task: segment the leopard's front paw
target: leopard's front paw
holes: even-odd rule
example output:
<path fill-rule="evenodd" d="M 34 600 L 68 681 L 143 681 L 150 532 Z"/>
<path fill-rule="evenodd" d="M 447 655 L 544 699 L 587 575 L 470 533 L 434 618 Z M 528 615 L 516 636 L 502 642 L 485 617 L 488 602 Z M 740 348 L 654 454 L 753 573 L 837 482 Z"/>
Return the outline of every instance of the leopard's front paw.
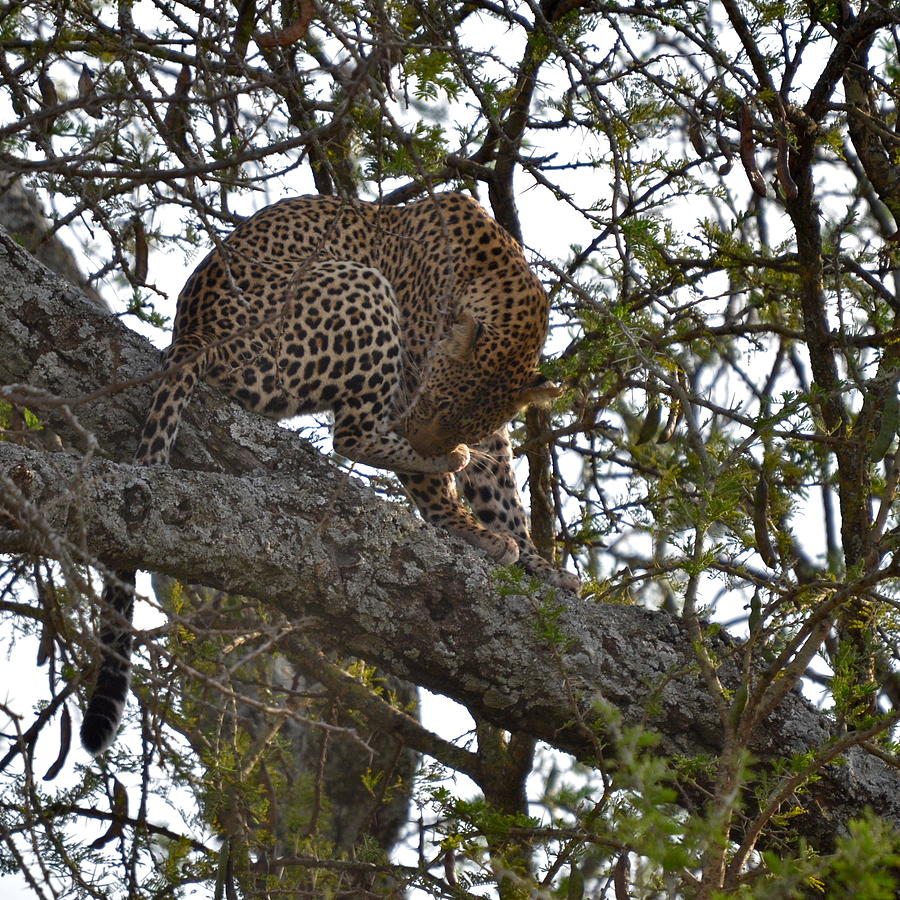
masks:
<path fill-rule="evenodd" d="M 547 579 L 550 583 L 562 589 L 573 593 L 579 596 L 582 586 L 581 579 L 576 575 L 567 571 L 559 569 L 554 569 Z"/>
<path fill-rule="evenodd" d="M 519 563 L 526 572 L 559 588 L 580 595 L 582 584 L 580 578 L 572 573 L 556 568 L 534 552 L 530 552 L 527 548 L 520 551 Z"/>
<path fill-rule="evenodd" d="M 479 538 L 478 544 L 491 558 L 497 565 L 510 565 L 519 559 L 520 551 L 518 543 L 511 536 L 489 532 Z"/>
<path fill-rule="evenodd" d="M 450 466 L 447 471 L 452 474 L 463 470 L 469 463 L 471 456 L 468 446 L 464 444 L 459 444 L 446 455 Z"/>

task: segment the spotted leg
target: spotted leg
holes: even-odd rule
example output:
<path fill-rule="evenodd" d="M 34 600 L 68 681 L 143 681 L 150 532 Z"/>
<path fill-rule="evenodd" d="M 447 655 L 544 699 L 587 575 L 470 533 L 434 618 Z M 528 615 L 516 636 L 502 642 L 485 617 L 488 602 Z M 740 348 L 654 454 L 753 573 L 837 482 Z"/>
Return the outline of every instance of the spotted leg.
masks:
<path fill-rule="evenodd" d="M 392 431 L 379 433 L 375 421 L 366 414 L 349 409 L 339 402 L 334 409 L 334 421 L 333 442 L 336 451 L 347 458 L 375 467 L 396 471 L 437 474 L 458 472 L 468 464 L 470 456 L 468 446 L 461 444 L 446 454 L 426 457 L 418 453 L 405 438 Z"/>
<path fill-rule="evenodd" d="M 248 323 L 210 349 L 208 379 L 247 408 L 275 418 L 331 409 L 334 415 L 333 441 L 335 450 L 345 457 L 371 466 L 398 471 L 440 473 L 457 472 L 469 462 L 468 448 L 462 444 L 432 456 L 423 456 L 401 435 L 390 428 L 406 395 L 401 313 L 392 285 L 377 268 L 342 260 L 322 260 L 307 265 L 301 272 L 248 299 Z"/>
<path fill-rule="evenodd" d="M 398 473 L 398 477 L 417 506 L 423 518 L 430 523 L 442 528 L 482 550 L 499 565 L 507 565 L 516 561 L 519 555 L 518 543 L 511 536 L 500 534 L 486 528 L 460 502 L 453 474 Z"/>
<path fill-rule="evenodd" d="M 526 571 L 563 589 L 577 593 L 581 586 L 580 579 L 571 573 L 555 568 L 540 555 L 530 536 L 527 517 L 517 486 L 512 461 L 512 452 L 507 429 L 505 426 L 474 447 L 472 461 L 468 467 L 455 476 L 460 490 L 478 519 L 489 528 L 514 537 L 519 547 L 519 563 Z"/>

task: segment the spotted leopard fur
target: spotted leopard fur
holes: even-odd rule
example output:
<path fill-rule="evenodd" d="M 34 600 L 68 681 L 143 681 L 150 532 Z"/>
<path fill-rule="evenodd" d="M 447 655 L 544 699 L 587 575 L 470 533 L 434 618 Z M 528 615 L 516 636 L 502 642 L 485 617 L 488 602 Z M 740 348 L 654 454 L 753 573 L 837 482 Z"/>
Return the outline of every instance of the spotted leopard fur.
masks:
<path fill-rule="evenodd" d="M 334 449 L 349 459 L 395 471 L 425 518 L 480 548 L 499 564 L 518 562 L 528 571 L 567 589 L 578 590 L 577 577 L 554 569 L 540 557 L 532 541 L 514 477 L 506 423 L 524 406 L 559 393 L 535 368 L 548 329 L 548 300 L 517 244 L 472 198 L 445 192 L 399 208 L 319 196 L 293 198 L 268 206 L 244 222 L 199 264 L 179 296 L 172 340 L 135 458 L 145 465 L 167 463 L 184 407 L 201 377 L 221 388 L 247 408 L 277 419 L 330 408 L 334 416 Z M 105 591 L 106 604 L 114 610 L 102 634 L 106 654 L 82 726 L 82 743 L 94 754 L 113 741 L 129 687 L 130 620 L 134 572 L 118 572 Z"/>

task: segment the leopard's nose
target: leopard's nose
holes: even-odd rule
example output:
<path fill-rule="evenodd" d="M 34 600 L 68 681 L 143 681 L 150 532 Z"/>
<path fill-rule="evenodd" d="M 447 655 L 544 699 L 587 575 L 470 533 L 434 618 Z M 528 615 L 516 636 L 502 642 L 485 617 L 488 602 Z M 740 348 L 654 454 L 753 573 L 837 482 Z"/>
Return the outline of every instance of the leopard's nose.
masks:
<path fill-rule="evenodd" d="M 414 449 L 423 456 L 433 456 L 450 452 L 459 442 L 452 439 L 448 433 L 444 432 L 434 423 L 427 423 L 408 428 L 406 435 L 407 439 Z"/>

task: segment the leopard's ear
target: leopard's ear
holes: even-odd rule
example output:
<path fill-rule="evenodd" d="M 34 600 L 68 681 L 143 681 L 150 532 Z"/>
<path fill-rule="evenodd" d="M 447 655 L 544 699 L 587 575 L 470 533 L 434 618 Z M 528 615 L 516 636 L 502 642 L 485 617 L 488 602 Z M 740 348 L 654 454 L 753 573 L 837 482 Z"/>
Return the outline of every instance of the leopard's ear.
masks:
<path fill-rule="evenodd" d="M 541 374 L 537 374 L 533 382 L 521 390 L 518 396 L 518 401 L 520 408 L 535 404 L 541 405 L 549 403 L 558 398 L 565 392 L 565 388 L 551 381 Z"/>
<path fill-rule="evenodd" d="M 451 327 L 449 336 L 446 341 L 447 350 L 450 356 L 460 362 L 467 360 L 472 353 L 483 332 L 483 324 L 468 311 L 463 311 L 455 324 Z"/>

